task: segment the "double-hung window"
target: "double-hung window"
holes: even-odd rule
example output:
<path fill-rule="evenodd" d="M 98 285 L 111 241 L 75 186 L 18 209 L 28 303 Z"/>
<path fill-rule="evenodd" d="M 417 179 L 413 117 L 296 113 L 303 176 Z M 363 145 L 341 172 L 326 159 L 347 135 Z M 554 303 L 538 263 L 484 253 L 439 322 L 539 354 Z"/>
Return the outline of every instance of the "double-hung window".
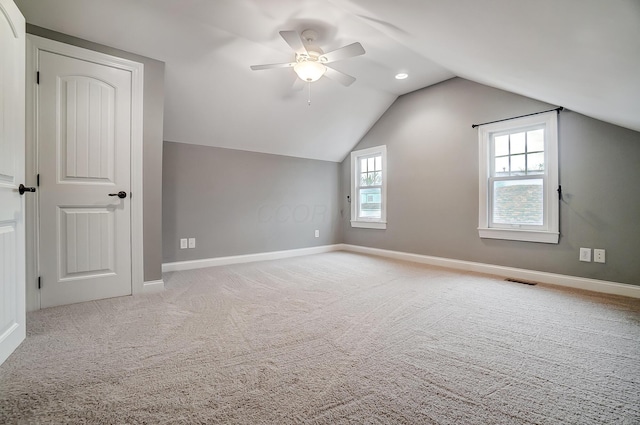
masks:
<path fill-rule="evenodd" d="M 386 229 L 386 184 L 387 180 L 386 145 L 351 152 L 351 227 Z"/>
<path fill-rule="evenodd" d="M 557 125 L 557 113 L 553 112 L 541 114 L 480 126 L 479 131 L 480 153 L 480 184 L 479 235 L 483 238 L 503 239 L 549 243 L 557 243 L 559 238 L 558 198 Z"/>

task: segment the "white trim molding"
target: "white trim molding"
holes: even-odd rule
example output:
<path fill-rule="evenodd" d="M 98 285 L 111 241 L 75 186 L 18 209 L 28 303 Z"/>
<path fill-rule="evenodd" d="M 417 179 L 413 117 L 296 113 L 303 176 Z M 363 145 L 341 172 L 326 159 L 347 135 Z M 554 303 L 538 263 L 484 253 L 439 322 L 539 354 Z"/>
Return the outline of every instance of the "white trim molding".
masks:
<path fill-rule="evenodd" d="M 149 281 L 145 281 L 142 290 L 139 292 L 145 294 L 156 293 L 164 291 L 165 287 L 164 281 L 161 279 L 159 280 Z"/>
<path fill-rule="evenodd" d="M 516 278 L 536 282 L 597 292 L 624 296 L 636 298 L 640 298 L 640 285 L 633 285 L 573 276 L 502 266 L 438 257 L 367 247 L 347 244 L 342 244 L 343 250 L 353 252 L 378 256 L 400 260 L 450 268 L 460 270 L 489 274 L 509 278 Z"/>
<path fill-rule="evenodd" d="M 381 229 L 386 229 L 387 225 L 387 221 L 379 221 L 375 222 L 371 221 L 358 221 L 352 220 L 351 222 L 351 226 L 355 228 L 360 228 Z"/>
<path fill-rule="evenodd" d="M 478 228 L 479 236 L 482 238 L 514 240 L 530 242 L 547 243 L 557 244 L 559 239 L 559 232 L 552 232 L 528 230 L 508 229 Z"/>
<path fill-rule="evenodd" d="M 333 245 L 326 245 L 314 247 L 286 250 L 243 255 L 220 257 L 204 259 L 183 261 L 167 263 L 162 264 L 162 273 L 167 272 L 180 271 L 203 268 L 261 261 L 266 261 L 331 252 L 342 250 L 342 244 L 335 244 Z"/>

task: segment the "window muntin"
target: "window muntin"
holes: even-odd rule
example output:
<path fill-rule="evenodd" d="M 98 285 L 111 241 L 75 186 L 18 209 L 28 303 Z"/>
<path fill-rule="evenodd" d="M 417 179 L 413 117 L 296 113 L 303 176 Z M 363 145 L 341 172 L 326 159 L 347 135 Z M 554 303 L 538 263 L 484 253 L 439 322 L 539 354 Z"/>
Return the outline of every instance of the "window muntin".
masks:
<path fill-rule="evenodd" d="M 352 152 L 351 157 L 351 221 L 352 227 L 361 227 L 382 229 L 386 228 L 386 145 Z"/>
<path fill-rule="evenodd" d="M 559 209 L 555 191 L 558 186 L 557 143 L 557 112 L 548 113 L 479 126 L 480 157 L 479 178 L 479 235 L 483 238 L 505 239 L 549 243 L 557 243 L 559 238 L 558 213 Z"/>

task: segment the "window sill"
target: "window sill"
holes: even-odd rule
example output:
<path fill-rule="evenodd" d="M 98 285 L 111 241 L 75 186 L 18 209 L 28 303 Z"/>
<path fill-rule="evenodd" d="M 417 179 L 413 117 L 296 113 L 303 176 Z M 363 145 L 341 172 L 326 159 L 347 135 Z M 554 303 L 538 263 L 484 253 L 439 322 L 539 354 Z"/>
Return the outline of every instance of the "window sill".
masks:
<path fill-rule="evenodd" d="M 486 228 L 478 228 L 480 238 L 511 240 L 542 243 L 557 244 L 559 240 L 559 233 L 557 232 L 526 230 L 508 229 Z"/>
<path fill-rule="evenodd" d="M 386 229 L 386 227 L 387 223 L 385 222 L 361 221 L 356 221 L 352 220 L 351 222 L 351 226 L 355 228 L 360 228 L 381 229 Z"/>

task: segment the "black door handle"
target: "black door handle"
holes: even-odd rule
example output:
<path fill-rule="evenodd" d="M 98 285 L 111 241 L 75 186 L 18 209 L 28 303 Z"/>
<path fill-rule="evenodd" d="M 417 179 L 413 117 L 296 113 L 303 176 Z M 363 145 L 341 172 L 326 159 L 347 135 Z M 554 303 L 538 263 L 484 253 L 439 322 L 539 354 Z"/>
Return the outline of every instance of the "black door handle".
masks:
<path fill-rule="evenodd" d="M 34 187 L 27 187 L 22 184 L 20 184 L 18 190 L 20 195 L 22 195 L 26 192 L 36 192 L 36 188 Z"/>
<path fill-rule="evenodd" d="M 109 196 L 117 196 L 122 199 L 125 198 L 126 198 L 127 194 L 125 191 L 121 191 L 117 193 L 110 193 Z"/>

